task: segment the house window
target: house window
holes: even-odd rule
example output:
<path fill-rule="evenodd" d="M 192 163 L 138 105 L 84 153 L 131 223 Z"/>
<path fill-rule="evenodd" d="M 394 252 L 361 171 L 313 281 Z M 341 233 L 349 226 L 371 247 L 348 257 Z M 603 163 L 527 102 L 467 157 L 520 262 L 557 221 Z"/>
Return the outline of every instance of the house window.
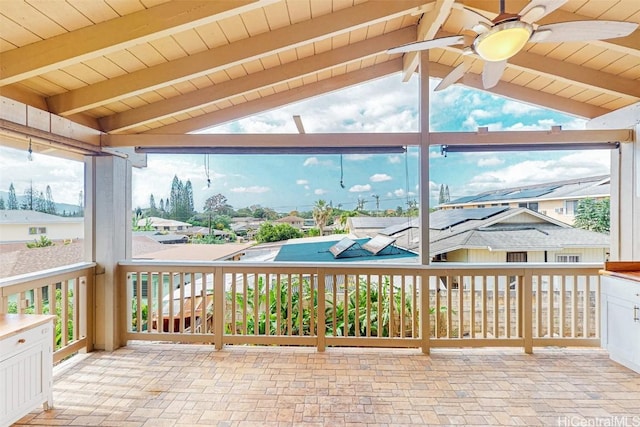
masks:
<path fill-rule="evenodd" d="M 556 262 L 563 263 L 579 263 L 580 261 L 580 255 L 559 254 L 557 254 L 556 257 Z"/>
<path fill-rule="evenodd" d="M 46 227 L 29 227 L 29 234 L 31 235 L 42 234 L 46 234 Z"/>
<path fill-rule="evenodd" d="M 527 208 L 533 211 L 538 212 L 538 203 L 536 202 L 521 202 L 520 204 L 519 202 L 519 207 L 522 207 Z"/>
<path fill-rule="evenodd" d="M 507 252 L 506 262 L 527 262 L 527 252 Z"/>
<path fill-rule="evenodd" d="M 564 202 L 565 208 L 565 214 L 570 215 L 575 215 L 575 214 L 577 210 L 578 201 L 576 200 L 567 200 Z"/>

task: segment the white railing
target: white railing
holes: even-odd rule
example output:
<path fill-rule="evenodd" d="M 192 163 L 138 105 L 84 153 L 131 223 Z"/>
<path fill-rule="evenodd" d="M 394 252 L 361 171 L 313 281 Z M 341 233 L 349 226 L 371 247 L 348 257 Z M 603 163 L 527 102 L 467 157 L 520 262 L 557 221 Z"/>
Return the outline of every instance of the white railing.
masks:
<path fill-rule="evenodd" d="M 54 363 L 80 350 L 89 351 L 93 350 L 93 290 L 95 263 L 79 263 L 68 266 L 0 279 L 0 313 L 14 313 L 51 314 L 56 316 L 54 327 Z"/>
<path fill-rule="evenodd" d="M 286 264 L 282 263 L 256 264 L 221 262 L 134 262 L 120 262 L 123 313 L 121 326 L 126 340 L 142 340 L 213 343 L 218 349 L 227 344 L 301 345 L 315 346 L 321 351 L 327 346 L 360 346 L 417 347 L 428 353 L 431 347 L 489 346 L 520 346 L 530 353 L 534 346 L 562 345 L 600 346 L 599 315 L 600 293 L 599 264 L 511 264 L 489 265 L 444 263 L 427 266 L 385 265 Z"/>

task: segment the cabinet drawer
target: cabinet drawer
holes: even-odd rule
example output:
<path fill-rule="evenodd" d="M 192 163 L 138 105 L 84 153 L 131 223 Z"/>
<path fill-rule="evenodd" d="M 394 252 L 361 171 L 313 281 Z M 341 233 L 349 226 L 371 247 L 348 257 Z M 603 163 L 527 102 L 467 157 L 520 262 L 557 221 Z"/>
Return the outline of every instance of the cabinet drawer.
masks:
<path fill-rule="evenodd" d="M 25 350 L 35 344 L 52 340 L 51 324 L 47 323 L 34 328 L 3 339 L 0 343 L 0 360 L 3 360 L 18 352 Z"/>

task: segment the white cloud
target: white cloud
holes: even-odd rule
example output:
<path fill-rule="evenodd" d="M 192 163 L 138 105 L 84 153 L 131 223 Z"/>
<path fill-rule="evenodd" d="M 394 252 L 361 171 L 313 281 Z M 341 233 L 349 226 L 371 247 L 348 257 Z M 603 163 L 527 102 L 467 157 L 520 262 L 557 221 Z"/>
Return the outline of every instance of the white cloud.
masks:
<path fill-rule="evenodd" d="M 504 114 L 519 116 L 527 114 L 536 111 L 540 111 L 540 108 L 529 104 L 523 103 L 518 102 L 510 100 L 505 100 L 500 111 Z"/>
<path fill-rule="evenodd" d="M 296 184 L 300 185 L 304 185 L 308 184 L 308 180 L 304 179 L 298 179 L 297 181 L 296 179 Z"/>
<path fill-rule="evenodd" d="M 358 184 L 359 185 L 355 185 L 350 188 L 349 187 L 349 192 L 366 192 L 371 191 L 371 185 L 369 184 L 362 185 Z"/>
<path fill-rule="evenodd" d="M 311 189 L 310 188 L 310 186 L 308 185 L 304 185 L 304 189 L 307 190 Z"/>
<path fill-rule="evenodd" d="M 319 161 L 317 157 L 311 157 L 304 160 L 303 166 L 307 166 L 318 165 L 319 163 Z"/>
<path fill-rule="evenodd" d="M 585 177 L 589 176 L 604 175 L 610 173 L 610 151 L 593 150 L 589 151 L 571 152 L 551 160 L 528 160 L 509 165 L 503 168 L 481 173 L 472 178 L 466 185 L 464 191 L 460 191 L 461 195 L 472 194 L 500 188 L 506 188 Z"/>
<path fill-rule="evenodd" d="M 504 160 L 494 156 L 495 157 L 492 157 L 482 158 L 478 160 L 477 164 L 479 167 L 483 167 L 496 166 L 504 163 L 505 161 Z"/>
<path fill-rule="evenodd" d="M 495 117 L 497 115 L 495 111 L 491 111 L 483 109 L 474 109 L 469 113 L 472 117 L 480 119 L 483 119 Z"/>
<path fill-rule="evenodd" d="M 236 193 L 265 193 L 270 191 L 270 187 L 256 186 L 251 186 L 249 187 L 239 187 L 231 188 L 230 191 Z"/>
<path fill-rule="evenodd" d="M 401 189 L 397 189 L 393 191 L 393 195 L 395 195 L 397 197 L 402 197 L 406 195 L 405 190 Z"/>
<path fill-rule="evenodd" d="M 314 191 L 315 196 L 316 195 L 322 195 L 328 193 L 328 191 L 320 188 L 316 189 Z"/>
<path fill-rule="evenodd" d="M 378 173 L 373 175 L 369 178 L 371 182 L 383 182 L 392 180 L 392 177 L 386 174 L 385 174 Z"/>
<path fill-rule="evenodd" d="M 389 163 L 394 164 L 398 164 L 402 162 L 402 158 L 401 157 L 397 155 L 393 155 L 388 158 Z"/>

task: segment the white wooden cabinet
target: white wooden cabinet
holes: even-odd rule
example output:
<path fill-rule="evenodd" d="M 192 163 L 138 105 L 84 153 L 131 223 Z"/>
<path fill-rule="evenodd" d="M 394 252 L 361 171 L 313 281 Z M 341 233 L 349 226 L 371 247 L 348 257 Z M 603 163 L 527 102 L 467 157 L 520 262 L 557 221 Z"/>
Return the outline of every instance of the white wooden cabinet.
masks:
<path fill-rule="evenodd" d="M 45 410 L 53 406 L 52 385 L 53 351 L 53 322 L 54 316 L 40 315 L 2 314 L 0 318 L 0 427 L 10 425 L 41 405 Z"/>
<path fill-rule="evenodd" d="M 635 371 L 640 373 L 640 281 L 611 276 L 602 276 L 602 311 L 601 316 L 602 346 L 608 350 L 611 359 Z"/>

